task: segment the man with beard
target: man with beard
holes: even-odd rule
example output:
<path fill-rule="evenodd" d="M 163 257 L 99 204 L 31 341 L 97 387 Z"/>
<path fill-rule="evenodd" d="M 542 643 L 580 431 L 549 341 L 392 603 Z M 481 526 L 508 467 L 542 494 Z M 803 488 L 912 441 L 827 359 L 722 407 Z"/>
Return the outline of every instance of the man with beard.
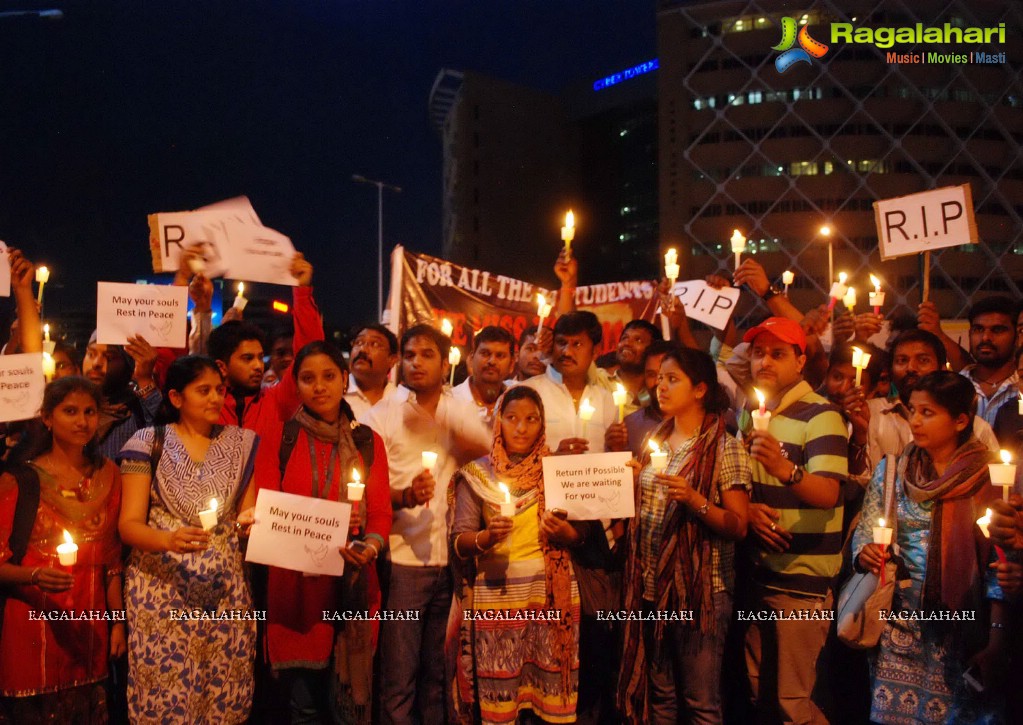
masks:
<path fill-rule="evenodd" d="M 978 415 L 993 426 L 998 409 L 1007 402 L 1018 397 L 1019 385 L 1014 356 L 1017 342 L 1016 322 L 1018 305 L 1004 295 L 984 299 L 971 306 L 968 316 L 969 321 L 970 352 L 976 362 L 962 369 L 960 373 L 972 382 L 978 396 Z"/>
<path fill-rule="evenodd" d="M 920 329 L 909 329 L 899 334 L 890 344 L 890 367 L 889 374 L 892 385 L 898 390 L 899 398 L 890 402 L 886 399 L 876 398 L 868 400 L 869 418 L 867 439 L 868 443 L 868 470 L 872 471 L 886 454 L 899 455 L 913 439 L 909 421 L 910 417 L 908 402 L 913 388 L 919 379 L 925 375 L 945 367 L 946 350 L 941 340 L 930 332 Z M 998 444 L 990 425 L 978 416 L 974 417 L 974 436 L 994 451 L 998 451 Z"/>
<path fill-rule="evenodd" d="M 152 373 L 157 360 L 157 351 L 141 336 L 129 337 L 127 346 L 98 344 L 94 332 L 88 343 L 82 365 L 82 375 L 100 387 L 103 398 L 99 411 L 100 419 L 97 434 L 100 453 L 113 460 L 125 444 L 137 430 L 152 425 L 162 397 Z"/>
<path fill-rule="evenodd" d="M 754 488 L 749 509 L 750 534 L 748 552 L 752 564 L 746 594 L 747 609 L 756 612 L 808 612 L 808 621 L 754 620 L 745 631 L 745 650 L 748 678 L 758 719 L 805 723 L 824 721 L 815 692 L 818 662 L 828 631 L 833 599 L 832 585 L 841 567 L 843 511 L 839 482 L 847 475 L 847 435 L 845 423 L 836 408 L 815 392 L 802 376 L 806 361 L 806 336 L 799 323 L 787 318 L 771 317 L 745 333 L 743 341 L 751 344 L 751 370 L 755 387 L 765 394 L 770 415 L 767 430 L 747 431 Z"/>
<path fill-rule="evenodd" d="M 417 612 L 416 621 L 390 621 L 382 623 L 380 635 L 380 687 L 381 721 L 390 725 L 418 722 L 433 725 L 445 722 L 444 649 L 446 624 L 454 587 L 448 563 L 447 514 L 447 484 L 459 467 L 489 452 L 492 437 L 471 403 L 457 399 L 444 389 L 448 371 L 449 338 L 431 326 L 422 324 L 409 328 L 400 339 L 402 384 L 394 394 L 380 401 L 366 415 L 363 422 L 380 435 L 386 448 L 394 515 L 389 541 L 390 574 L 386 608 L 393 612 Z M 423 470 L 422 451 L 434 451 L 438 457 L 432 469 Z"/>
<path fill-rule="evenodd" d="M 279 383 L 265 389 L 261 388 L 264 372 L 263 331 L 254 325 L 237 320 L 224 323 L 210 333 L 207 345 L 210 356 L 217 362 L 228 388 L 219 423 L 226 425 L 235 425 L 259 432 L 277 429 L 279 420 L 288 420 L 297 409 L 299 404 L 296 385 L 289 367 L 283 374 Z M 291 273 L 299 283 L 293 290 L 294 350 L 296 354 L 305 344 L 324 338 L 321 318 L 312 296 L 312 265 L 298 252 L 292 260 Z"/>
<path fill-rule="evenodd" d="M 390 397 L 397 388 L 389 379 L 389 373 L 398 362 L 398 339 L 392 331 L 377 323 L 371 323 L 362 326 L 356 330 L 354 339 L 351 344 L 351 372 L 348 390 L 344 397 L 352 409 L 357 419 L 361 421 L 370 408 L 383 399 Z"/>
<path fill-rule="evenodd" d="M 520 382 L 536 375 L 542 375 L 546 370 L 547 366 L 543 359 L 543 350 L 536 344 L 537 326 L 532 326 L 525 329 L 520 336 L 518 342 L 518 354 L 516 364 L 516 372 L 515 379 Z"/>
<path fill-rule="evenodd" d="M 489 425 L 492 421 L 493 412 L 496 401 L 505 390 L 505 381 L 510 374 L 514 357 L 514 338 L 507 330 L 494 326 L 483 327 L 474 337 L 472 351 L 468 360 L 470 375 L 460 384 L 451 390 L 455 398 L 475 403 L 481 418 Z"/>

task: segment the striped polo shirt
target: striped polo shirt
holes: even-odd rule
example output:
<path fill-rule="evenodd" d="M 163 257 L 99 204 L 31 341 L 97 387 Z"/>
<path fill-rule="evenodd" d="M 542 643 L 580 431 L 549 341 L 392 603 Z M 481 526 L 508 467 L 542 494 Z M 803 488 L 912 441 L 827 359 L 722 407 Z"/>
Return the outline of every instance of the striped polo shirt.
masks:
<path fill-rule="evenodd" d="M 770 588 L 806 594 L 823 595 L 828 591 L 841 566 L 843 510 L 841 496 L 836 507 L 821 509 L 802 502 L 785 483 L 767 473 L 762 464 L 751 459 L 753 486 L 751 502 L 765 504 L 780 512 L 778 525 L 793 534 L 789 547 L 784 553 L 769 552 L 756 546 L 753 550 L 755 580 Z M 783 453 L 788 460 L 805 468 L 807 472 L 841 481 L 848 473 L 848 437 L 846 425 L 838 410 L 825 398 L 815 393 L 807 382 L 801 381 L 786 392 L 771 416 L 769 431 L 782 445 Z"/>

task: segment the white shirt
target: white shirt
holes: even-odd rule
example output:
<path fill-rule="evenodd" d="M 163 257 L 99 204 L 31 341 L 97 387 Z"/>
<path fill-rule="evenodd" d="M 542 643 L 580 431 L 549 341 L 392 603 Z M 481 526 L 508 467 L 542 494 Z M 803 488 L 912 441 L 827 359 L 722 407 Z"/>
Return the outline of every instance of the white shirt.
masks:
<path fill-rule="evenodd" d="M 585 426 L 585 435 L 571 394 L 562 381 L 562 376 L 550 364 L 545 373 L 525 380 L 522 384 L 534 388 L 539 394 L 544 405 L 547 446 L 553 451 L 557 449 L 560 442 L 566 438 L 581 437 L 588 439 L 590 453 L 605 452 L 604 438 L 607 428 L 617 420 L 617 410 L 610 391 L 600 385 L 593 374 L 588 376 L 588 382 L 579 402 L 588 398 L 595 411 L 593 417 Z"/>
<path fill-rule="evenodd" d="M 470 378 L 468 376 L 463 382 L 451 389 L 452 396 L 459 400 L 465 401 L 473 404 L 476 408 L 481 419 L 489 426 L 493 423 L 491 411 L 484 405 L 479 403 L 474 396 L 469 382 Z M 506 385 L 503 390 L 508 390 Z"/>
<path fill-rule="evenodd" d="M 429 504 L 394 511 L 389 544 L 391 562 L 405 566 L 445 566 L 448 562 L 448 545 L 446 521 L 448 484 L 458 468 L 470 460 L 472 453 L 463 449 L 454 441 L 468 440 L 487 448 L 492 444 L 492 436 L 477 414 L 475 406 L 454 398 L 448 390 L 441 394 L 435 417 L 416 404 L 414 392 L 400 385 L 394 393 L 373 406 L 360 422 L 369 426 L 382 437 L 387 453 L 391 488 L 397 490 L 408 488 L 414 477 L 423 471 L 421 453 L 431 449 L 439 454 L 432 472 L 437 484 Z"/>
<path fill-rule="evenodd" d="M 365 423 L 364 417 L 373 405 L 360 388 L 359 388 L 354 375 L 350 375 L 348 388 L 344 398 L 352 409 L 357 421 L 361 423 Z M 388 381 L 384 389 L 382 396 L 381 401 L 387 399 L 395 393 L 397 388 L 393 382 Z"/>
<path fill-rule="evenodd" d="M 900 400 L 890 403 L 886 399 L 875 398 L 867 401 L 870 417 L 868 428 L 868 444 L 869 470 L 872 471 L 887 454 L 898 456 L 913 439 L 909 422 L 899 411 L 905 409 Z M 975 437 L 995 453 L 999 450 L 999 445 L 990 425 L 979 416 L 975 416 L 973 430 Z"/>

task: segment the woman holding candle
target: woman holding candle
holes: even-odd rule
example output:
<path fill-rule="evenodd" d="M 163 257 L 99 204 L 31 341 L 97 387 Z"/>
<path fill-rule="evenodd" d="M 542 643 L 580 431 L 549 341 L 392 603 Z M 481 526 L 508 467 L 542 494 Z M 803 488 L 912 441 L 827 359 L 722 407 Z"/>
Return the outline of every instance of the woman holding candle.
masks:
<path fill-rule="evenodd" d="M 889 550 L 899 554 L 909 575 L 910 587 L 896 587 L 892 607 L 894 611 L 976 613 L 980 623 L 990 617 L 990 630 L 974 637 L 958 621 L 925 621 L 892 619 L 886 624 L 872 666 L 872 721 L 884 723 L 974 721 L 976 705 L 962 676 L 969 664 L 974 678 L 990 690 L 996 682 L 1005 656 L 1003 646 L 1007 616 L 1002 593 L 986 566 L 995 557 L 987 541 L 976 536 L 974 524 L 994 496 L 988 472 L 989 450 L 973 436 L 972 422 L 976 407 L 975 392 L 968 379 L 950 372 L 937 371 L 920 378 L 909 397 L 913 440 L 898 458 L 895 481 L 896 533 Z M 875 543 L 875 527 L 881 528 L 882 491 L 888 458 L 876 467 L 852 543 L 859 568 L 879 572 L 882 561 L 881 546 Z"/>
<path fill-rule="evenodd" d="M 658 378 L 657 401 L 667 418 L 650 437 L 670 452 L 667 468 L 658 473 L 649 462 L 640 470 L 636 495 L 636 516 L 629 532 L 624 584 L 624 610 L 692 613 L 692 621 L 625 622 L 624 649 L 619 686 L 619 708 L 628 723 L 721 722 L 720 674 L 725 637 L 732 610 L 734 542 L 745 537 L 751 480 L 749 459 L 742 445 L 726 431 L 724 417 L 730 401 L 718 382 L 714 361 L 702 351 L 679 347 L 665 353 Z"/>
<path fill-rule="evenodd" d="M 252 599 L 244 574 L 237 513 L 253 506 L 256 488 L 251 483 L 257 437 L 249 430 L 217 424 L 224 398 L 224 380 L 214 360 L 196 355 L 176 359 L 167 370 L 162 406 L 157 420 L 166 424 L 137 431 L 121 451 L 124 492 L 119 527 L 123 541 L 131 547 L 125 587 L 129 628 L 128 714 L 133 722 L 187 721 L 197 723 L 236 723 L 246 721 L 251 706 L 256 623 L 250 612 Z M 205 532 L 198 513 L 211 508 L 215 498 L 219 524 Z M 182 618 L 173 613 L 207 613 L 206 617 Z"/>
<path fill-rule="evenodd" d="M 266 652 L 291 711 L 292 721 L 329 721 L 333 717 L 347 723 L 369 722 L 372 666 L 377 629 L 372 622 L 348 621 L 338 633 L 323 611 L 378 611 L 382 602 L 374 564 L 390 533 L 392 514 L 386 452 L 382 439 L 367 426 L 355 424 L 355 416 L 343 397 L 348 385 L 348 367 L 340 350 L 330 343 L 319 341 L 307 344 L 297 354 L 291 369 L 302 405 L 291 421 L 281 421 L 278 430 L 266 429 L 257 460 L 258 486 L 297 495 L 351 503 L 353 507 L 349 528 L 350 543 L 358 538 L 357 548 L 341 547 L 345 568 L 343 577 L 307 576 L 300 572 L 270 566 L 268 576 Z"/>
<path fill-rule="evenodd" d="M 123 608 L 121 550 L 116 527 L 121 491 L 120 475 L 115 464 L 97 454 L 95 446 L 100 393 L 92 383 L 80 377 L 66 377 L 47 386 L 41 410 L 44 433 L 27 441 L 24 466 L 16 466 L 0 478 L 0 582 L 6 595 L 0 640 L 0 722 L 106 722 L 107 708 L 104 684 L 108 671 L 108 659 L 122 656 L 127 649 L 124 621 L 87 620 L 82 621 L 30 618 L 30 612 L 106 612 L 112 615 Z M 77 546 L 73 566 L 59 564 L 57 547 L 64 543 L 68 534 Z M 18 512 L 19 495 L 31 499 L 30 487 L 39 490 L 36 510 Z M 26 527 L 17 534 L 19 518 Z"/>
<path fill-rule="evenodd" d="M 491 454 L 459 469 L 448 490 L 454 520 L 451 529 L 452 560 L 456 568 L 456 612 L 524 612 L 522 617 L 462 619 L 449 634 L 448 653 L 457 658 L 454 691 L 461 722 L 470 722 L 476 705 L 483 723 L 515 723 L 521 711 L 531 710 L 534 717 L 547 722 L 575 722 L 578 690 L 579 596 L 568 548 L 582 540 L 574 527 L 561 515 L 545 507 L 542 458 L 550 454 L 546 445 L 543 404 L 538 393 L 525 385 L 508 390 L 498 403 Z M 500 514 L 507 497 L 516 513 L 511 517 Z"/>

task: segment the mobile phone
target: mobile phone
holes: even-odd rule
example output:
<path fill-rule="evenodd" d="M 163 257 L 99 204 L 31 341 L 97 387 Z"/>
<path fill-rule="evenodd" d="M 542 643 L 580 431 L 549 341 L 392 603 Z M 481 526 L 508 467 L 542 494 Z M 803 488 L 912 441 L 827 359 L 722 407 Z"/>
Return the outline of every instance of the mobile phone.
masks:
<path fill-rule="evenodd" d="M 353 540 L 348 548 L 352 551 L 356 553 L 360 554 L 370 548 L 369 544 L 362 540 Z"/>
<path fill-rule="evenodd" d="M 984 692 L 984 685 L 977 678 L 977 671 L 975 666 L 970 666 L 963 674 L 963 679 L 969 687 L 979 694 Z"/>
<path fill-rule="evenodd" d="M 567 520 L 567 511 L 563 509 L 558 508 L 554 508 L 550 510 L 554 516 L 559 518 L 563 520 Z"/>

